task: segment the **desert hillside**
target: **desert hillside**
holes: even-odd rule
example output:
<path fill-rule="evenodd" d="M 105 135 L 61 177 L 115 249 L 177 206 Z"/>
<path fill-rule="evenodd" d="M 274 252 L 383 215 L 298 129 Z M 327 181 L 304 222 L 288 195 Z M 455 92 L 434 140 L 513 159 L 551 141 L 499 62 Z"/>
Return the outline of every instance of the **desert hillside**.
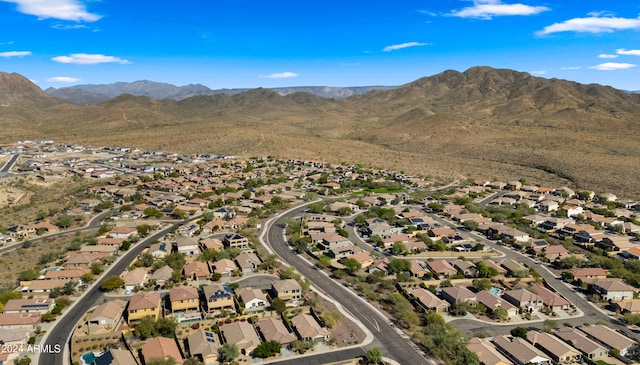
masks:
<path fill-rule="evenodd" d="M 191 97 L 181 100 L 157 100 L 141 96 L 122 95 L 95 105 L 76 105 L 54 98 L 18 74 L 0 74 L 0 124 L 2 128 L 0 143 L 11 143 L 24 138 L 45 138 L 98 145 L 115 144 L 187 153 L 208 152 L 241 155 L 274 155 L 284 157 L 318 159 L 333 162 L 345 161 L 435 176 L 499 179 L 525 178 L 531 182 L 571 184 L 600 191 L 611 191 L 623 196 L 638 197 L 640 188 L 640 96 L 600 85 L 585 85 L 563 80 L 537 78 L 526 73 L 477 66 L 464 72 L 448 71 L 388 90 L 377 90 L 343 99 L 327 99 L 300 91 L 286 96 L 269 89 L 256 89 L 233 95 L 221 94 Z"/>

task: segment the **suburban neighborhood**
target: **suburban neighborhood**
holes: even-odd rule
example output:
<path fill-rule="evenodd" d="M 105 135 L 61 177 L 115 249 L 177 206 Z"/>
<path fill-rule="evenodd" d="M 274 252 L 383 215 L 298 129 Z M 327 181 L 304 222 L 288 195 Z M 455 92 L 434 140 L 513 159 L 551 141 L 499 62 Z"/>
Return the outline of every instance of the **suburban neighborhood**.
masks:
<path fill-rule="evenodd" d="M 20 157 L 9 161 L 12 200 L 3 203 L 13 208 L 30 197 L 25 181 L 44 186 L 70 180 L 87 183 L 60 211 L 41 211 L 31 220 L 12 222 L 0 231 L 0 250 L 26 250 L 51 236 L 66 241 L 65 252 L 38 257 L 37 264 L 11 278 L 13 287 L 1 293 L 0 338 L 3 344 L 0 363 L 35 361 L 42 355 L 33 346 L 53 343 L 50 334 L 75 314 L 68 343 L 60 343 L 60 354 L 73 364 L 219 364 L 233 362 L 268 363 L 361 349 L 361 364 L 387 360 L 388 349 L 369 346 L 376 338 L 395 337 L 423 361 L 445 363 L 452 355 L 470 364 L 628 364 L 640 361 L 638 342 L 640 330 L 640 201 L 564 186 L 539 186 L 523 179 L 505 182 L 477 179 L 443 182 L 397 172 L 352 165 L 263 157 L 243 158 L 210 154 L 188 156 L 124 147 L 90 147 L 45 141 L 23 141 L 0 150 L 0 155 Z M 351 309 L 375 312 L 375 318 Z M 338 296 L 338 287 L 350 294 Z M 390 335 L 380 335 L 388 327 Z"/>

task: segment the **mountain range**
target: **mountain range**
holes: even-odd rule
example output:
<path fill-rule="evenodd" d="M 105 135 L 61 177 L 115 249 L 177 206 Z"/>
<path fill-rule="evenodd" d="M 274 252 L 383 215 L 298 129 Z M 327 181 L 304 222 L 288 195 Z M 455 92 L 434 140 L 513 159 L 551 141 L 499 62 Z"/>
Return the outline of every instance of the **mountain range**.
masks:
<path fill-rule="evenodd" d="M 99 145 L 124 145 L 186 153 L 215 153 L 250 156 L 263 155 L 353 163 L 439 178 L 477 178 L 508 180 L 523 178 L 532 183 L 576 186 L 638 198 L 640 174 L 640 95 L 594 84 L 587 85 L 565 80 L 539 78 L 523 72 L 485 67 L 474 67 L 462 72 L 450 70 L 387 90 L 378 89 L 340 99 L 323 97 L 306 92 L 294 92 L 284 96 L 273 90 L 258 88 L 234 94 L 199 95 L 177 100 L 123 94 L 94 105 L 78 105 L 53 97 L 18 74 L 0 74 L 0 124 L 3 128 L 0 143 L 12 143 L 20 139 L 46 138 L 75 143 Z"/>
<path fill-rule="evenodd" d="M 220 94 L 233 95 L 245 92 L 251 89 L 219 89 L 213 90 L 203 85 L 193 84 L 182 86 L 176 86 L 171 84 L 142 80 L 134 82 L 119 82 L 110 84 L 92 85 L 81 85 L 59 88 L 49 88 L 44 91 L 57 98 L 78 104 L 96 104 L 124 94 L 130 94 L 136 96 L 145 96 L 159 100 L 165 99 L 182 100 L 193 96 L 214 95 Z M 363 94 L 375 89 L 392 89 L 392 86 L 333 87 L 323 86 L 305 86 L 301 87 L 284 87 L 270 89 L 283 96 L 299 92 L 304 92 L 327 98 L 344 98 L 354 95 Z"/>

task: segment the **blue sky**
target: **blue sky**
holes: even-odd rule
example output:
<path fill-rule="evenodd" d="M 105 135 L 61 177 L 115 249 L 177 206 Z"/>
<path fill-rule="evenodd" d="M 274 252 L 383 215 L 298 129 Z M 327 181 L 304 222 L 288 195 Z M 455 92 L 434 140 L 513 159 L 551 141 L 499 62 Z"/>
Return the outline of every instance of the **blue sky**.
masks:
<path fill-rule="evenodd" d="M 640 3 L 636 1 L 568 0 L 456 0 L 346 1 L 164 0 L 0 0 L 0 71 L 21 73 L 43 88 L 140 80 L 144 79 L 181 85 L 199 83 L 212 88 L 231 88 L 327 85 L 331 86 L 398 85 L 450 69 L 462 71 L 470 67 L 481 65 L 525 71 L 537 76 L 608 85 L 627 90 L 640 90 Z"/>

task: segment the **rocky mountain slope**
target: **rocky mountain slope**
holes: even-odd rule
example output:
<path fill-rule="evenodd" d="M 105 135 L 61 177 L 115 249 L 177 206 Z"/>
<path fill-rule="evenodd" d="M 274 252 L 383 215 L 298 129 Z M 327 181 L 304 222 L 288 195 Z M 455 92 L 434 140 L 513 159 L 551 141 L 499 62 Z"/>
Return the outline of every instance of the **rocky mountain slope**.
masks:
<path fill-rule="evenodd" d="M 95 105 L 75 105 L 51 97 L 27 81 L 9 81 L 19 76 L 3 74 L 0 78 L 0 100 L 13 100 L 11 105 L 0 109 L 0 123 L 7 132 L 0 137 L 0 142 L 9 143 L 21 138 L 51 138 L 73 142 L 128 145 L 182 152 L 208 152 L 247 155 L 267 154 L 295 158 L 310 158 L 337 162 L 346 161 L 434 176 L 504 179 L 525 178 L 532 182 L 567 184 L 630 196 L 640 196 L 640 96 L 600 85 L 585 85 L 563 80 L 538 78 L 522 72 L 481 67 L 474 67 L 464 72 L 448 71 L 388 90 L 376 90 L 342 99 L 328 99 L 300 91 L 284 96 L 273 90 L 255 89 L 233 95 L 222 94 L 190 97 L 182 100 L 159 100 L 142 96 L 122 95 Z M 19 103 L 29 106 L 28 110 L 18 108 Z"/>

